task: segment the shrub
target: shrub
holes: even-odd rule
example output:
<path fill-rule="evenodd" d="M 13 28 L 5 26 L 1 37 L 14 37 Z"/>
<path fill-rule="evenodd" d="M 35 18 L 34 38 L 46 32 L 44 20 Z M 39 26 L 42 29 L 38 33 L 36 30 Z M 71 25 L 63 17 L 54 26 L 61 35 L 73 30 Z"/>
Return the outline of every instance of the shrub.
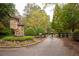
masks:
<path fill-rule="evenodd" d="M 36 36 L 40 34 L 38 33 L 45 33 L 45 30 L 44 29 L 40 27 L 35 27 L 37 28 L 29 27 L 31 28 L 27 28 L 25 31 L 25 34 L 27 35 Z"/>
<path fill-rule="evenodd" d="M 35 28 L 27 28 L 25 31 L 25 35 L 29 35 L 33 36 L 37 34 L 36 33 L 34 29 Z"/>
<path fill-rule="evenodd" d="M 0 36 L 3 37 L 1 36 L 5 37 L 3 36 L 8 36 L 12 35 L 12 33 L 11 29 L 7 28 L 6 28 L 1 31 L 0 32 Z"/>
<path fill-rule="evenodd" d="M 42 28 L 38 27 L 37 29 L 36 27 L 36 34 L 39 35 L 39 33 L 45 33 L 45 30 Z"/>
<path fill-rule="evenodd" d="M 0 31 L 0 39 L 6 36 L 8 36 L 12 35 L 11 30 L 9 29 L 2 29 L 4 30 Z"/>
<path fill-rule="evenodd" d="M 33 40 L 33 36 L 29 36 L 17 37 L 12 36 L 8 36 L 3 38 L 2 39 L 2 40 L 9 41 L 22 41 L 29 40 Z"/>

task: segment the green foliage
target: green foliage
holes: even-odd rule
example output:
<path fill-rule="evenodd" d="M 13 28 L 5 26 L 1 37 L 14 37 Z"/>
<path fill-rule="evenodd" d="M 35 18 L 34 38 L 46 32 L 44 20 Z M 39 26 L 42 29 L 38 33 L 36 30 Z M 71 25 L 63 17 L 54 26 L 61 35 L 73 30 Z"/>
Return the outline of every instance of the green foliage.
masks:
<path fill-rule="evenodd" d="M 30 36 L 36 35 L 36 33 L 34 29 L 32 28 L 27 28 L 25 31 L 25 35 L 32 35 Z"/>
<path fill-rule="evenodd" d="M 36 35 L 39 35 L 39 33 L 45 33 L 45 30 L 42 28 L 38 28 L 34 29 L 36 30 Z"/>
<path fill-rule="evenodd" d="M 57 4 L 56 3 L 55 8 L 53 18 L 52 23 L 52 27 L 54 30 L 54 31 L 58 32 L 62 32 L 63 30 L 63 22 L 60 20 L 62 20 L 61 16 L 62 18 L 62 11 L 61 7 Z"/>
<path fill-rule="evenodd" d="M 3 38 L 1 37 L 12 35 L 11 29 L 6 27 L 1 23 L 0 26 L 1 24 L 0 29 L 0 38 Z"/>
<path fill-rule="evenodd" d="M 46 32 L 47 31 L 48 25 L 49 24 L 49 18 L 48 15 L 45 12 L 44 10 L 41 10 L 41 8 L 38 6 L 34 4 L 31 4 L 30 7 L 29 6 L 27 6 L 28 9 L 25 8 L 25 9 L 27 12 L 24 13 L 28 15 L 25 15 L 24 25 L 25 24 L 25 31 L 26 31 L 26 33 L 28 33 L 27 29 L 30 28 L 30 27 L 34 29 L 31 32 L 33 31 L 33 33 L 35 35 L 38 34 L 39 32 L 43 32 L 43 31 Z M 29 12 L 28 11 L 29 11 Z M 28 12 L 28 13 L 27 13 Z"/>
<path fill-rule="evenodd" d="M 1 21 L 0 24 L 0 32 L 2 32 L 2 31 L 5 27 L 3 23 Z"/>
<path fill-rule="evenodd" d="M 0 33 L 3 35 L 0 35 L 0 36 L 5 35 L 10 35 L 11 33 L 11 29 L 10 31 L 9 24 L 10 16 L 8 15 L 14 15 L 15 11 L 15 7 L 13 3 L 0 3 Z"/>
<path fill-rule="evenodd" d="M 53 18 L 52 24 L 52 28 L 57 32 L 73 32 L 77 29 L 79 29 L 78 25 L 79 27 L 79 4 L 77 3 L 68 3 L 66 4 L 56 4 Z"/>
<path fill-rule="evenodd" d="M 67 4 L 63 6 L 63 15 L 62 15 L 64 23 L 65 29 L 70 29 L 73 33 L 75 30 L 75 29 L 79 28 L 78 26 L 79 24 L 78 25 L 79 21 L 79 4 L 77 3 L 71 3 Z"/>
<path fill-rule="evenodd" d="M 8 14 L 14 14 L 15 8 L 14 4 L 10 3 L 0 3 L 0 20 L 6 18 L 4 17 L 9 17 Z"/>
<path fill-rule="evenodd" d="M 35 28 L 28 28 L 25 30 L 25 34 L 28 35 L 35 36 L 40 34 L 38 33 L 45 33 L 45 30 L 42 28 L 37 28 L 39 27 Z"/>
<path fill-rule="evenodd" d="M 12 35 L 12 32 L 10 28 L 5 28 L 3 31 L 4 34 L 8 36 Z"/>
<path fill-rule="evenodd" d="M 12 3 L 0 3 L 0 22 L 2 22 L 2 23 L 5 27 L 9 27 L 9 25 L 10 15 L 14 15 L 15 13 L 15 5 Z"/>
<path fill-rule="evenodd" d="M 33 36 L 29 36 L 17 37 L 12 36 L 8 36 L 3 38 L 2 39 L 2 40 L 9 41 L 22 41 L 29 40 L 33 40 Z"/>

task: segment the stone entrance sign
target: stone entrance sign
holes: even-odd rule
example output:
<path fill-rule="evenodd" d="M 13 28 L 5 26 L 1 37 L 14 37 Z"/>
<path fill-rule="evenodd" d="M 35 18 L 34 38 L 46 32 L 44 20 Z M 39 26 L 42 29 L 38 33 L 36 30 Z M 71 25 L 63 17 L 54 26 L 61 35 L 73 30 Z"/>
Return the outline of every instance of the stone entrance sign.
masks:
<path fill-rule="evenodd" d="M 13 29 L 15 37 L 16 36 L 24 36 L 24 26 L 21 20 L 23 19 L 19 18 L 15 18 L 11 20 L 10 21 L 10 28 Z"/>
<path fill-rule="evenodd" d="M 15 20 L 10 20 L 10 28 L 13 29 L 17 29 L 18 28 L 17 24 L 18 25 L 17 21 Z"/>
<path fill-rule="evenodd" d="M 24 36 L 24 30 L 23 26 L 19 26 L 16 30 L 15 28 L 15 36 Z"/>

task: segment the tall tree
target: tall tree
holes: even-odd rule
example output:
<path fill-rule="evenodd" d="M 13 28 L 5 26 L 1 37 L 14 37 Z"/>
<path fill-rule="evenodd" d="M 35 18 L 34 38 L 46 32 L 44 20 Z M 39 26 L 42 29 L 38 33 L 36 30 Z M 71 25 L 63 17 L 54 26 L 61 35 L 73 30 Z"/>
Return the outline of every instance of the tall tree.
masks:
<path fill-rule="evenodd" d="M 8 21 L 10 17 L 10 15 L 13 15 L 15 11 L 15 7 L 14 4 L 10 3 L 0 3 L 0 21 L 4 23 L 6 26 L 6 24 Z"/>
<path fill-rule="evenodd" d="M 79 24 L 79 4 L 77 3 L 67 3 L 69 4 L 65 4 L 63 7 L 63 15 L 62 16 L 64 21 L 64 25 L 66 29 L 70 29 L 72 32 L 76 31 L 74 30 L 79 28 L 78 26 Z"/>
<path fill-rule="evenodd" d="M 44 31 L 45 32 L 48 26 L 49 18 L 47 14 L 46 14 L 44 10 L 40 10 L 42 9 L 37 5 L 35 5 L 33 4 L 31 8 L 29 7 L 30 8 L 29 15 L 25 17 L 25 28 L 29 28 L 30 27 L 34 28 L 34 31 L 35 29 L 38 33 L 39 29 L 43 32 Z"/>
<path fill-rule="evenodd" d="M 56 4 L 55 7 L 53 16 L 52 25 L 52 29 L 53 27 L 54 31 L 59 32 L 63 31 L 63 25 L 62 27 L 63 24 L 61 20 L 62 18 L 62 9 L 60 5 L 61 4 Z"/>
<path fill-rule="evenodd" d="M 59 5 L 56 4 L 54 13 L 53 18 L 52 25 L 53 29 L 60 31 L 59 30 L 66 32 L 64 31 L 72 31 L 73 32 L 77 29 L 79 29 L 78 24 L 79 26 L 79 17 L 78 19 L 79 15 L 79 4 L 77 3 L 70 3 L 66 4 L 59 4 L 61 5 L 57 4 Z"/>
<path fill-rule="evenodd" d="M 15 5 L 12 3 L 0 3 L 0 32 L 5 32 L 5 30 L 8 31 L 7 27 L 8 29 L 9 27 L 9 21 L 11 17 L 11 16 L 15 14 Z"/>

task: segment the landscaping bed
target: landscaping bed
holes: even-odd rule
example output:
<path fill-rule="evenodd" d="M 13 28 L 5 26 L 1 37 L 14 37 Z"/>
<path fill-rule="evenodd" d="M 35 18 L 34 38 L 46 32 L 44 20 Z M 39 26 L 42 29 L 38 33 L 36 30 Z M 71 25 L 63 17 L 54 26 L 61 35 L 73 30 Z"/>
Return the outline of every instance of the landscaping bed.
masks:
<path fill-rule="evenodd" d="M 10 47 L 15 48 L 15 47 L 19 48 L 20 47 L 24 47 L 36 44 L 42 41 L 42 39 L 40 38 L 35 38 L 34 36 L 30 36 L 18 37 L 10 36 L 6 36 L 8 37 L 5 37 L 1 39 L 0 40 L 0 47 L 3 48 L 8 47 L 9 48 Z"/>

